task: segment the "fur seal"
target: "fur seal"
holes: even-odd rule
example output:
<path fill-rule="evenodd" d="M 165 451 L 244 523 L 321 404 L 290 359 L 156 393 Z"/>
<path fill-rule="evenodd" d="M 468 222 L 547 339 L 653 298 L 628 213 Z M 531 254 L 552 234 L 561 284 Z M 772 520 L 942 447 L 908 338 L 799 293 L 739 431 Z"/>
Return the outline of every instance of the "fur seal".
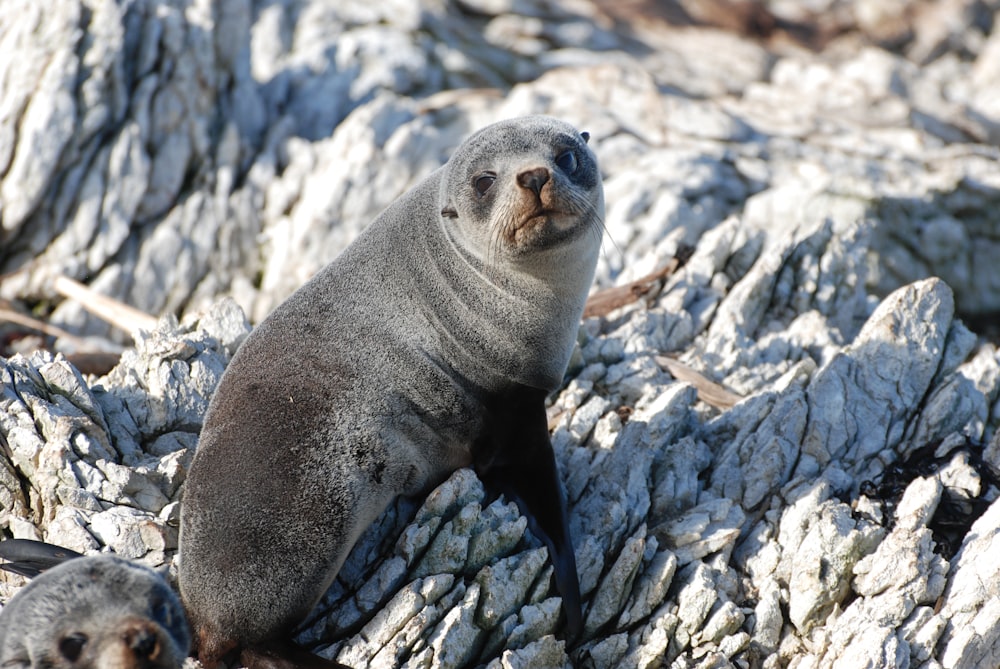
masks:
<path fill-rule="evenodd" d="M 21 590 L 0 611 L 0 667 L 27 669 L 180 669 L 190 647 L 190 635 L 180 600 L 163 578 L 152 569 L 111 555 L 73 558 L 44 571 Z"/>
<path fill-rule="evenodd" d="M 517 502 L 535 534 L 548 545 L 572 636 L 582 627 L 579 585 L 564 499 L 549 438 L 544 398 L 562 382 L 601 245 L 604 207 L 602 181 L 586 134 L 550 117 L 534 116 L 499 122 L 471 135 L 444 165 L 389 206 L 339 257 L 279 306 L 250 334 L 230 363 L 211 402 L 185 486 L 181 516 L 179 588 L 195 633 L 197 656 L 209 667 L 235 648 L 250 649 L 243 661 L 253 665 L 253 649 L 288 634 L 309 612 L 331 584 L 357 537 L 397 495 L 422 495 L 457 468 L 473 465 L 492 494 L 503 493 Z"/>

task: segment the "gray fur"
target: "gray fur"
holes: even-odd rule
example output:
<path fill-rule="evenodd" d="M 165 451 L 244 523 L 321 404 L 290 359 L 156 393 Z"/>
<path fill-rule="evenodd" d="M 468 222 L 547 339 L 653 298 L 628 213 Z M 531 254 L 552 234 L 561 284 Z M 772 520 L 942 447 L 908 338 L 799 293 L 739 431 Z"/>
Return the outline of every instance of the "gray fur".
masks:
<path fill-rule="evenodd" d="M 282 635 L 303 618 L 328 588 L 360 533 L 400 494 L 417 495 L 442 481 L 453 470 L 471 464 L 470 442 L 482 427 L 482 396 L 522 384 L 550 391 L 560 383 L 570 356 L 600 246 L 603 193 L 595 157 L 574 127 L 547 117 L 527 117 L 491 125 L 464 141 L 449 162 L 387 208 L 345 252 L 275 310 L 246 340 L 229 366 L 211 403 L 183 496 L 179 585 L 196 634 L 200 658 L 212 663 L 233 647 L 244 647 Z M 564 213 L 514 232 L 523 220 L 532 195 L 514 181 L 520 172 L 539 167 L 550 169 L 552 179 L 542 204 L 559 204 Z M 474 178 L 486 169 L 497 175 L 486 197 L 475 193 Z M 554 162 L 569 149 L 579 162 L 572 179 Z"/>
<path fill-rule="evenodd" d="M 14 668 L 133 669 L 180 668 L 190 648 L 189 632 L 180 601 L 161 576 L 149 568 L 109 555 L 73 558 L 39 575 L 19 592 L 0 612 L 0 666 Z"/>

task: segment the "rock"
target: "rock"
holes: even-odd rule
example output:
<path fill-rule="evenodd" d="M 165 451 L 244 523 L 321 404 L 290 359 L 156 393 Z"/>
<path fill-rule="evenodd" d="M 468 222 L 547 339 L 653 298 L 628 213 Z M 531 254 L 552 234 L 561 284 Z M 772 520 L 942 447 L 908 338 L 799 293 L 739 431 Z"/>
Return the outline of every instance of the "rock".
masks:
<path fill-rule="evenodd" d="M 520 649 L 504 651 L 499 660 L 487 665 L 489 669 L 535 669 L 565 669 L 572 666 L 565 652 L 564 643 L 549 635 Z"/>
<path fill-rule="evenodd" d="M 28 0 L 8 0 L 0 12 L 0 298 L 78 334 L 130 343 L 115 368 L 100 378 L 83 374 L 57 351 L 0 357 L 0 533 L 52 541 L 83 552 L 114 551 L 156 566 L 174 563 L 184 480 L 211 393 L 248 328 L 351 242 L 383 207 L 442 163 L 464 135 L 498 118 L 529 113 L 557 114 L 589 131 L 604 174 L 607 208 L 596 289 L 624 284 L 664 267 L 686 246 L 694 249 L 687 263 L 638 301 L 583 323 L 565 384 L 550 398 L 549 425 L 567 496 L 584 601 L 585 633 L 569 644 L 547 553 L 510 501 L 489 499 L 473 471 L 460 470 L 424 499 L 398 499 L 364 534 L 297 640 L 352 667 L 962 666 L 1000 663 L 996 576 L 988 558 L 1000 524 L 996 483 L 979 462 L 1000 463 L 1000 360 L 990 319 L 1000 308 L 1000 238 L 994 217 L 1000 197 L 997 32 L 981 2 L 772 3 L 756 18 L 773 19 L 769 41 L 747 37 L 768 24 L 697 2 L 682 3 L 692 18 L 717 27 L 673 28 L 632 5 L 576 0 L 465 0 L 457 3 L 288 0 L 262 8 L 244 0 L 57 0 L 42 10 Z M 152 330 L 121 334 L 54 292 L 56 273 L 162 318 Z M 667 354 L 743 399 L 725 411 L 713 407 L 657 363 Z M 957 516 L 949 537 L 935 520 L 944 510 Z M 0 600 L 23 583 L 0 581 Z M 0 345 L 23 334 L 5 324 Z"/>
<path fill-rule="evenodd" d="M 104 545 L 129 558 L 142 558 L 157 567 L 176 551 L 177 530 L 165 508 L 180 498 L 180 488 L 210 396 L 232 352 L 248 331 L 232 302 L 225 301 L 212 313 L 181 327 L 169 317 L 153 332 L 140 334 L 140 348 L 126 353 L 117 367 L 105 378 L 85 380 L 64 358 L 42 352 L 2 361 L 3 392 L 0 431 L 9 450 L 2 470 L 14 474 L 4 485 L 12 504 L 5 507 L 4 528 L 13 528 L 17 519 L 48 527 L 47 542 L 88 549 Z M 81 527 L 94 536 L 81 539 Z M 22 503 L 21 489 L 29 492 Z"/>
<path fill-rule="evenodd" d="M 985 557 L 995 546 L 998 536 L 996 521 L 1000 511 L 995 501 L 972 527 L 953 567 L 949 572 L 941 610 L 941 618 L 948 622 L 944 624 L 938 647 L 943 649 L 938 656 L 943 666 L 959 666 L 981 662 L 997 662 L 1000 658 L 1000 635 L 995 622 L 996 606 L 989 594 L 995 586 L 997 577 L 995 572 L 983 572 L 982 567 Z"/>

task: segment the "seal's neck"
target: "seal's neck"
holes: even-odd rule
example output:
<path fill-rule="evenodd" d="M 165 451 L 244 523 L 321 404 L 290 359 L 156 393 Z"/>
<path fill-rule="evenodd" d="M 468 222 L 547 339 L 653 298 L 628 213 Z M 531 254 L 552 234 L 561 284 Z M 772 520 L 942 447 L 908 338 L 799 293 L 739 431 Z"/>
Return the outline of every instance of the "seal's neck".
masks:
<path fill-rule="evenodd" d="M 575 343 L 585 300 L 592 282 L 601 239 L 591 230 L 555 247 L 513 258 L 484 258 L 467 250 L 462 241 L 454 239 L 443 225 L 426 238 L 426 261 L 438 271 L 425 274 L 437 286 L 429 286 L 433 294 L 449 296 L 449 300 L 431 305 L 431 318 L 450 349 L 448 359 L 462 360 L 460 373 L 476 384 L 487 389 L 513 382 L 552 391 L 561 382 Z"/>

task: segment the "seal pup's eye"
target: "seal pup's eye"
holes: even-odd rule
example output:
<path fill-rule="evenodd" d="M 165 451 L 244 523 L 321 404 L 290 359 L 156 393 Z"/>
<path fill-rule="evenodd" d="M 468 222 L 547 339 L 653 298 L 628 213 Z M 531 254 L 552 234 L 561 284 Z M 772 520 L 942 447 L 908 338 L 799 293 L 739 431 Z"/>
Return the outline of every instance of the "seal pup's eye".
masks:
<path fill-rule="evenodd" d="M 491 173 L 484 173 L 474 179 L 474 188 L 480 196 L 484 196 L 492 186 L 496 179 L 496 175 Z"/>
<path fill-rule="evenodd" d="M 584 131 L 580 133 L 581 137 L 585 143 L 585 144 L 589 144 L 590 134 L 589 132 L 585 131 Z"/>
<path fill-rule="evenodd" d="M 562 170 L 568 174 L 572 174 L 576 171 L 578 164 L 576 154 L 572 151 L 567 151 L 556 157 L 556 163 Z"/>
<path fill-rule="evenodd" d="M 62 656 L 70 662 L 76 662 L 79 658 L 88 640 L 87 636 L 81 633 L 72 633 L 60 639 L 58 647 Z"/>

